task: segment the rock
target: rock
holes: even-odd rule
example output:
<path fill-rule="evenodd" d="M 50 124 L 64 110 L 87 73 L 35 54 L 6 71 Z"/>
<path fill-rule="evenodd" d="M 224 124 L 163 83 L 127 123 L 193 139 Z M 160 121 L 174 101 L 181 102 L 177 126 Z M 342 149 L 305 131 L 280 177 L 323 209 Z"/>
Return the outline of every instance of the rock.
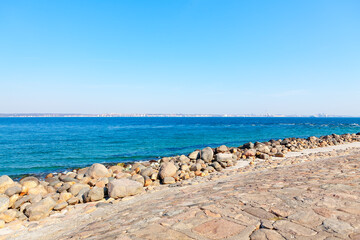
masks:
<path fill-rule="evenodd" d="M 80 200 L 76 197 L 72 197 L 67 201 L 69 205 L 74 205 L 78 203 L 79 201 Z"/>
<path fill-rule="evenodd" d="M 59 211 L 67 207 L 68 205 L 68 203 L 66 202 L 61 202 L 59 203 L 54 206 L 54 210 L 57 211 Z"/>
<path fill-rule="evenodd" d="M 136 174 L 132 176 L 131 179 L 132 180 L 136 181 L 142 184 L 143 186 L 145 182 L 145 181 L 144 177 L 138 174 Z"/>
<path fill-rule="evenodd" d="M 172 177 L 165 177 L 163 180 L 163 184 L 172 184 L 176 182 L 174 178 Z"/>
<path fill-rule="evenodd" d="M 244 154 L 246 157 L 251 157 L 255 156 L 255 151 L 250 149 L 249 149 L 245 151 Z"/>
<path fill-rule="evenodd" d="M 12 195 L 9 199 L 9 208 L 13 208 L 15 203 L 19 198 L 19 194 L 16 194 Z"/>
<path fill-rule="evenodd" d="M 6 195 L 10 197 L 16 194 L 22 193 L 21 192 L 22 188 L 20 186 L 16 185 L 8 188 L 7 189 L 5 192 Z"/>
<path fill-rule="evenodd" d="M 0 213 L 8 209 L 10 202 L 9 197 L 3 194 L 0 194 Z"/>
<path fill-rule="evenodd" d="M 113 174 L 117 174 L 123 171 L 124 167 L 123 166 L 115 165 L 116 166 L 112 166 L 108 169 L 111 170 Z"/>
<path fill-rule="evenodd" d="M 143 186 L 142 184 L 136 181 L 131 180 L 127 179 L 116 179 L 109 182 L 108 187 L 108 193 L 109 197 L 113 198 L 117 198 L 135 195 L 142 193 L 144 191 Z"/>
<path fill-rule="evenodd" d="M 44 199 L 37 203 L 33 204 L 26 208 L 25 214 L 29 217 L 29 221 L 36 221 L 48 216 L 52 209 L 55 207 L 56 203 L 51 197 L 48 197 Z"/>
<path fill-rule="evenodd" d="M 311 228 L 314 228 L 322 224 L 322 221 L 319 215 L 315 213 L 312 209 L 308 209 L 306 210 L 298 211 L 295 213 L 289 216 L 288 215 L 288 219 L 292 221 Z"/>
<path fill-rule="evenodd" d="M 206 162 L 211 162 L 213 159 L 214 153 L 212 149 L 213 148 L 207 147 L 203 149 L 202 148 L 201 155 L 201 159 L 202 159 Z"/>
<path fill-rule="evenodd" d="M 284 220 L 278 220 L 280 221 L 276 221 L 273 225 L 275 229 L 280 231 L 282 233 L 293 235 L 295 234 L 301 236 L 306 236 L 308 237 L 316 235 L 318 233 L 310 229 L 298 224 Z"/>
<path fill-rule="evenodd" d="M 270 159 L 270 156 L 269 155 L 265 153 L 261 153 L 259 156 L 260 159 L 266 160 Z"/>
<path fill-rule="evenodd" d="M 39 195 L 44 196 L 47 194 L 48 194 L 48 193 L 45 188 L 44 186 L 40 185 L 37 186 L 33 188 L 31 188 L 28 190 L 28 194 L 30 195 L 34 194 L 33 195 L 41 194 Z"/>
<path fill-rule="evenodd" d="M 70 192 L 73 196 L 77 196 L 82 189 L 90 190 L 90 186 L 89 186 L 86 184 L 77 183 L 73 185 L 72 185 L 69 191 L 70 191 Z"/>
<path fill-rule="evenodd" d="M 243 148 L 250 149 L 254 149 L 255 147 L 254 143 L 250 142 L 249 143 L 245 143 L 242 147 Z"/>
<path fill-rule="evenodd" d="M 97 163 L 95 163 L 88 169 L 85 175 L 90 177 L 93 178 L 110 177 L 111 175 L 111 174 L 105 166 L 101 164 Z"/>
<path fill-rule="evenodd" d="M 93 202 L 98 201 L 104 198 L 104 188 L 95 187 L 91 189 L 90 189 L 87 193 L 85 197 L 86 201 L 89 202 Z"/>
<path fill-rule="evenodd" d="M 189 163 L 190 161 L 190 159 L 184 155 L 182 155 L 179 157 L 179 161 L 184 164 L 185 163 Z"/>
<path fill-rule="evenodd" d="M 211 166 L 217 171 L 221 171 L 222 169 L 222 168 L 219 162 L 216 161 L 212 163 Z"/>
<path fill-rule="evenodd" d="M 62 184 L 62 186 L 57 189 L 58 194 L 59 193 L 67 191 L 72 185 L 71 184 L 66 182 L 67 183 Z"/>
<path fill-rule="evenodd" d="M 37 187 L 39 184 L 39 180 L 35 177 L 33 177 L 29 176 L 31 177 L 26 177 L 20 180 L 20 184 L 24 187 L 25 187 L 26 190 L 30 190 L 29 189 Z"/>
<path fill-rule="evenodd" d="M 0 229 L 4 228 L 5 226 L 5 221 L 4 220 L 0 220 Z"/>
<path fill-rule="evenodd" d="M 198 164 L 193 164 L 190 168 L 191 171 L 200 171 L 202 167 L 201 164 L 197 163 Z"/>
<path fill-rule="evenodd" d="M 250 239 L 253 240 L 286 240 L 280 234 L 273 230 L 265 229 L 259 229 L 251 234 Z"/>
<path fill-rule="evenodd" d="M 221 162 L 226 162 L 230 160 L 230 162 L 233 158 L 233 154 L 227 153 L 217 153 L 215 157 L 216 161 Z"/>
<path fill-rule="evenodd" d="M 42 199 L 42 195 L 40 194 L 31 194 L 33 195 L 29 195 L 29 199 L 30 197 L 29 201 L 32 203 L 36 203 L 41 201 Z"/>
<path fill-rule="evenodd" d="M 73 197 L 73 196 L 71 193 L 67 192 L 63 192 L 61 194 L 60 192 L 59 200 L 61 201 L 65 201 L 66 203 L 69 199 Z"/>
<path fill-rule="evenodd" d="M 15 208 L 20 208 L 21 206 L 22 205 L 30 200 L 30 197 L 28 196 L 23 196 L 23 197 L 18 199 L 14 204 L 14 208 L 17 209 Z"/>
<path fill-rule="evenodd" d="M 197 150 L 193 152 L 188 155 L 188 156 L 190 160 L 194 160 L 198 159 L 200 155 L 200 151 Z"/>
<path fill-rule="evenodd" d="M 217 149 L 216 147 L 216 152 L 219 153 L 224 153 L 229 151 L 228 147 L 224 145 L 219 146 Z"/>
<path fill-rule="evenodd" d="M 15 220 L 17 213 L 17 211 L 13 209 L 9 209 L 7 210 L 3 211 L 5 212 L 0 213 L 0 219 L 6 222 L 7 223 L 11 222 L 11 221 Z"/>
<path fill-rule="evenodd" d="M 249 207 L 244 209 L 245 212 L 250 214 L 261 219 L 268 219 L 268 220 L 276 218 L 277 217 L 273 214 L 267 211 L 262 208 L 253 207 Z"/>
<path fill-rule="evenodd" d="M 114 177 L 117 179 L 126 178 L 131 177 L 131 174 L 125 173 L 119 173 Z"/>
<path fill-rule="evenodd" d="M 281 158 L 285 157 L 285 154 L 280 152 L 279 152 L 275 154 L 275 157 L 281 157 Z"/>
<path fill-rule="evenodd" d="M 335 219 L 328 218 L 323 221 L 323 226 L 327 231 L 332 232 L 338 233 L 346 235 L 352 232 L 354 229 L 349 223 L 345 222 Z"/>
<path fill-rule="evenodd" d="M 6 175 L 4 175 L 0 177 L 0 194 L 5 193 L 6 190 L 10 187 L 14 185 L 14 183 L 12 179 L 8 176 Z"/>
<path fill-rule="evenodd" d="M 167 162 L 162 164 L 159 171 L 159 175 L 160 179 L 164 179 L 166 177 L 173 177 L 176 173 L 177 171 L 177 167 L 171 162 Z"/>
<path fill-rule="evenodd" d="M 153 174 L 155 170 L 153 168 L 149 167 L 147 168 L 145 168 L 140 171 L 140 175 L 144 176 L 149 177 Z"/>

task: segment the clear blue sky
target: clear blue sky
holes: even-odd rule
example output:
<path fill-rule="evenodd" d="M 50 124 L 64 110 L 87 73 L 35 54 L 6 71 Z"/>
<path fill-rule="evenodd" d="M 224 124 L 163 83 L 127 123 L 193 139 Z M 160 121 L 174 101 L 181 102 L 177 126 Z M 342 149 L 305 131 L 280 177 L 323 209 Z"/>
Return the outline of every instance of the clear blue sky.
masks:
<path fill-rule="evenodd" d="M 233 0 L 123 0 L 119 1 L 65 0 L 34 0 L 30 1 L 2 0 L 0 4 L 0 113 L 32 112 L 77 113 L 251 113 L 313 114 L 318 113 L 360 115 L 360 1 L 340 0 L 249 1 Z"/>

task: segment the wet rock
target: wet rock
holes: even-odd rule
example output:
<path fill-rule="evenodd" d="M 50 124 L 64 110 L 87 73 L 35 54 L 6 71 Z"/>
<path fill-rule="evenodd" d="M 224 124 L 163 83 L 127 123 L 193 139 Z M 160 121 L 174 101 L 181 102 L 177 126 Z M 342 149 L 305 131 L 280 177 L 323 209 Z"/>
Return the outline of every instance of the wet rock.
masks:
<path fill-rule="evenodd" d="M 143 186 L 142 184 L 136 181 L 131 180 L 127 179 L 116 179 L 109 182 L 108 187 L 108 191 L 109 197 L 111 197 L 115 199 L 118 198 L 135 195 L 142 193 L 144 191 Z"/>
<path fill-rule="evenodd" d="M 171 162 L 167 162 L 162 164 L 159 171 L 159 175 L 160 179 L 164 179 L 166 177 L 173 177 L 176 173 L 177 171 L 177 167 Z"/>
<path fill-rule="evenodd" d="M 111 175 L 111 174 L 105 166 L 101 164 L 97 163 L 95 163 L 87 170 L 85 175 L 90 177 L 93 178 L 110 177 Z"/>
<path fill-rule="evenodd" d="M 201 159 L 205 161 L 206 162 L 211 162 L 213 159 L 214 153 L 212 149 L 213 148 L 207 147 L 203 149 L 202 148 L 201 155 Z"/>
<path fill-rule="evenodd" d="M 10 187 L 14 185 L 14 183 L 12 179 L 8 176 L 6 175 L 4 175 L 0 177 L 0 194 L 5 193 L 6 190 Z"/>

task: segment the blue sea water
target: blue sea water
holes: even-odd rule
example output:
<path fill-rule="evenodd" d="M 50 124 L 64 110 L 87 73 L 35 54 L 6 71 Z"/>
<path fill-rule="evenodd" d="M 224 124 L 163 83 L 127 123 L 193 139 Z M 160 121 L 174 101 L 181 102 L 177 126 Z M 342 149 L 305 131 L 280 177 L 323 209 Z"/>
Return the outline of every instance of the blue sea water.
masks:
<path fill-rule="evenodd" d="M 218 118 L 214 117 L 206 118 L 172 118 L 163 117 L 159 118 L 0 118 L 0 175 L 6 174 L 13 176 L 18 176 L 24 174 L 37 174 L 87 166 L 93 163 L 126 162 L 138 160 L 145 160 L 180 154 L 186 154 L 194 150 L 209 146 L 214 147 L 224 144 L 231 146 L 237 146 L 250 141 L 264 141 L 289 137 L 299 137 L 318 136 L 332 134 L 355 133 L 360 132 L 360 118 Z"/>

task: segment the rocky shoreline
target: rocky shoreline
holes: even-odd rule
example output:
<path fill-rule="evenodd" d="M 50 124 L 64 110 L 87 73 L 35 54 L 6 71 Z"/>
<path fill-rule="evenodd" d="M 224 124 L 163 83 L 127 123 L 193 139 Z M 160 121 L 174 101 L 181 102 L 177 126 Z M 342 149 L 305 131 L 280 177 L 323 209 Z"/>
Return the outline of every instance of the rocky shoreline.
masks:
<path fill-rule="evenodd" d="M 216 148 L 207 147 L 201 150 L 196 150 L 188 155 L 165 157 L 157 161 L 153 160 L 146 162 L 142 162 L 105 166 L 101 164 L 94 164 L 89 167 L 74 170 L 67 173 L 48 174 L 43 181 L 33 176 L 23 178 L 18 182 L 5 175 L 0 177 L 0 227 L 4 227 L 10 223 L 17 220 L 25 222 L 39 220 L 56 213 L 66 211 L 77 204 L 91 202 L 97 203 L 96 205 L 106 204 L 118 201 L 123 198 L 139 194 L 159 188 L 163 185 L 174 186 L 191 183 L 192 179 L 197 179 L 211 175 L 216 176 L 216 173 L 230 167 L 239 166 L 246 168 L 253 166 L 259 167 L 270 166 L 277 166 L 278 160 L 283 158 L 287 153 L 310 149 L 360 142 L 360 133 L 338 135 L 334 134 L 320 137 L 310 137 L 306 139 L 298 138 L 289 138 L 265 142 L 247 143 L 238 147 L 228 147 L 224 145 Z M 298 156 L 289 160 L 290 164 L 315 157 L 310 155 L 306 157 Z"/>

